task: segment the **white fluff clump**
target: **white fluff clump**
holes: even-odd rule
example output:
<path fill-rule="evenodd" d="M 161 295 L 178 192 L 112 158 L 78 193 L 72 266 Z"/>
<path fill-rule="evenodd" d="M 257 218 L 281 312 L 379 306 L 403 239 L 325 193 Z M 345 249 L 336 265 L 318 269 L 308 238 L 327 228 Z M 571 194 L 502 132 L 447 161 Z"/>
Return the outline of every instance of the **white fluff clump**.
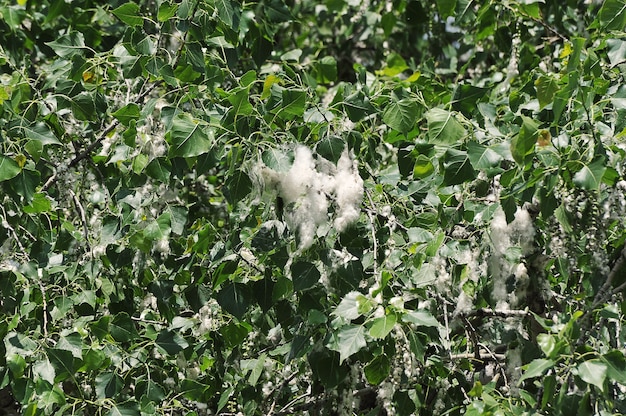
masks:
<path fill-rule="evenodd" d="M 331 203 L 335 205 L 335 216 L 333 224 L 338 231 L 342 232 L 352 223 L 357 220 L 360 214 L 359 206 L 363 196 L 363 182 L 358 173 L 356 163 L 346 148 L 335 166 L 322 158 L 316 160 L 312 151 L 308 147 L 300 145 L 294 149 L 294 160 L 290 169 L 286 172 L 277 172 L 264 166 L 257 168 L 256 173 L 266 190 L 276 190 L 279 196 L 284 200 L 285 206 L 284 218 L 289 229 L 297 231 L 300 249 L 306 249 L 312 245 L 320 226 L 328 223 L 330 218 L 329 211 Z"/>
<path fill-rule="evenodd" d="M 356 162 L 350 156 L 347 150 L 344 150 L 337 164 L 337 171 L 334 177 L 335 186 L 334 187 L 335 200 L 337 205 L 337 215 L 334 222 L 335 227 L 340 231 L 344 231 L 350 224 L 357 220 L 360 214 L 359 206 L 362 200 L 364 190 L 362 179 L 358 173 Z"/>
<path fill-rule="evenodd" d="M 516 211 L 514 219 L 511 223 L 507 223 L 505 215 L 501 208 L 497 209 L 491 222 L 490 235 L 493 253 L 490 259 L 489 266 L 493 280 L 493 298 L 499 303 L 495 306 L 499 309 L 507 309 L 511 307 L 519 307 L 524 299 L 529 282 L 526 266 L 523 262 L 523 258 L 532 252 L 535 233 L 532 219 L 526 209 L 520 208 Z M 507 288 L 507 279 L 514 279 L 515 288 L 510 294 Z M 517 254 L 520 258 L 515 258 Z"/>

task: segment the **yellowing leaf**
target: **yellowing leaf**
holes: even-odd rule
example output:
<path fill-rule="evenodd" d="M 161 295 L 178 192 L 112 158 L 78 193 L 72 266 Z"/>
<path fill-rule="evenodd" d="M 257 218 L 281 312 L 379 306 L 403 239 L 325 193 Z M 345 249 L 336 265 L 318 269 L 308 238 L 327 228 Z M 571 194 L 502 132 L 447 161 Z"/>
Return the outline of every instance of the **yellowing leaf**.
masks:
<path fill-rule="evenodd" d="M 269 97 L 271 94 L 271 89 L 272 85 L 278 83 L 280 84 L 282 80 L 277 76 L 272 74 L 267 76 L 264 82 L 263 89 L 261 96 L 261 99 L 265 99 Z"/>

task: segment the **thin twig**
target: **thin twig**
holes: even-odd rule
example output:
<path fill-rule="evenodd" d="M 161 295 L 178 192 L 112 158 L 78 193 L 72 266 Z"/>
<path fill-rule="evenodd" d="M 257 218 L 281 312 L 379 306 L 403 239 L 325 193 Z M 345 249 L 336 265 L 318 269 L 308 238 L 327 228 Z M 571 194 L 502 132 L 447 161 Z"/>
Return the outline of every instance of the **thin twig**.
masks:
<path fill-rule="evenodd" d="M 377 267 L 378 259 L 378 248 L 375 228 L 375 224 L 373 216 L 371 210 L 367 210 L 368 217 L 370 221 L 371 225 L 371 230 L 373 242 L 373 267 L 374 269 L 373 271 L 375 279 L 379 279 L 378 272 L 378 265 Z M 372 207 L 376 207 L 370 193 L 367 189 L 365 192 Z"/>
<path fill-rule="evenodd" d="M 77 197 L 73 190 L 69 189 L 68 191 L 73 201 L 76 208 L 79 212 L 83 229 L 83 233 L 85 241 L 87 248 L 91 253 L 91 249 L 89 243 L 89 235 L 85 211 L 80 201 Z"/>

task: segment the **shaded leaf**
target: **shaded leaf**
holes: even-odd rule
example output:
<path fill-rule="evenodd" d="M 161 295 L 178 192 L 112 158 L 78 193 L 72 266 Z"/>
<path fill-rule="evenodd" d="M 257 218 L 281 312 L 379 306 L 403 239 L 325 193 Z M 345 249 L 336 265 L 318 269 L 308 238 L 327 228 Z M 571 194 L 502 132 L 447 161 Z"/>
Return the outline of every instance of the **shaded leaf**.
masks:
<path fill-rule="evenodd" d="M 293 289 L 296 291 L 302 291 L 310 288 L 319 282 L 321 276 L 319 271 L 313 263 L 301 261 L 299 261 L 292 264 L 291 268 L 291 272 L 293 283 Z"/>
<path fill-rule="evenodd" d="M 170 355 L 175 355 L 189 346 L 189 343 L 181 336 L 177 332 L 166 330 L 160 332 L 155 341 L 156 345 L 166 353 Z"/>
<path fill-rule="evenodd" d="M 373 385 L 378 385 L 386 379 L 390 372 L 390 361 L 386 354 L 382 354 L 377 356 L 364 366 L 364 374 L 368 382 Z"/>

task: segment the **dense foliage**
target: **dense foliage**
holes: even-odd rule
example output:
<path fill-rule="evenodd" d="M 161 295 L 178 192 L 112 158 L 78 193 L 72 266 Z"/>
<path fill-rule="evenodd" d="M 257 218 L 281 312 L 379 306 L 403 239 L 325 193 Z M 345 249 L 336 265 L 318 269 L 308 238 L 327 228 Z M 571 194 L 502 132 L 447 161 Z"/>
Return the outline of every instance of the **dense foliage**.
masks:
<path fill-rule="evenodd" d="M 0 384 L 2 413 L 30 415 L 223 415 L 598 414 L 626 412 L 625 304 L 626 276 L 626 1 L 527 0 L 322 0 L 142 0 L 130 1 L 0 0 Z"/>

